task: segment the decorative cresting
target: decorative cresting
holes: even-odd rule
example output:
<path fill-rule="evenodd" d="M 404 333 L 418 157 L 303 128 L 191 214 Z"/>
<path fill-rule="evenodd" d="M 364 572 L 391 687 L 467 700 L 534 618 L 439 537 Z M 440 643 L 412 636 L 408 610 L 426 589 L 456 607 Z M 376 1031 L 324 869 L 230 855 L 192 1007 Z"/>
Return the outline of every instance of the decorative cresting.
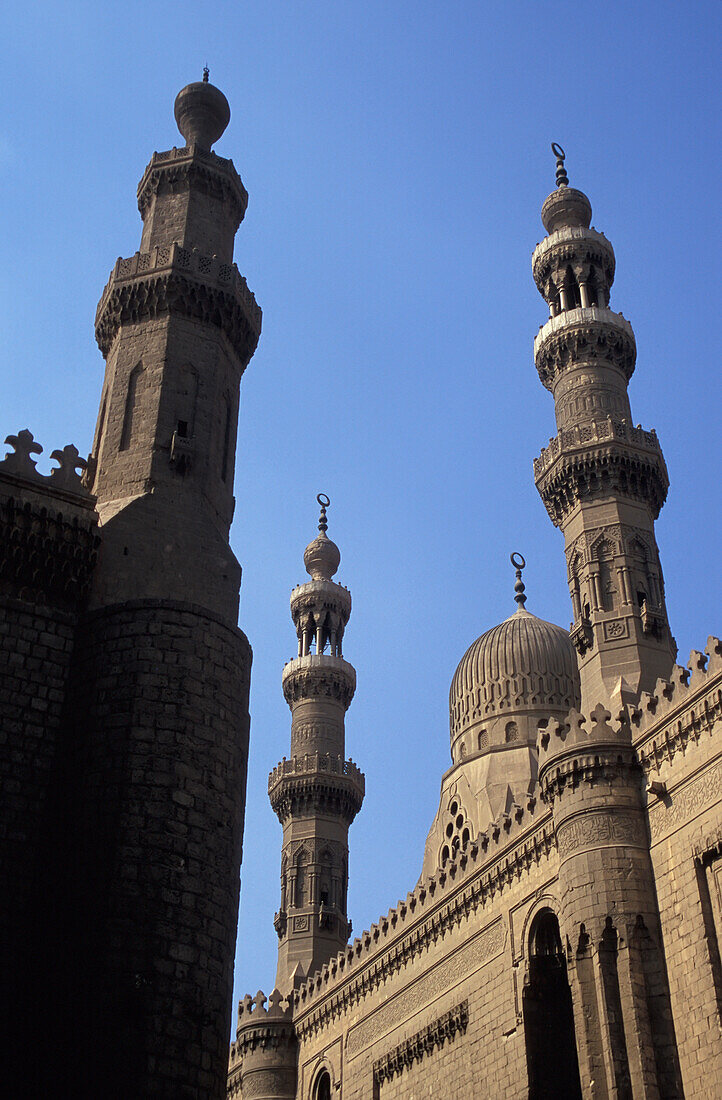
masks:
<path fill-rule="evenodd" d="M 228 1096 L 258 1100 L 295 1100 L 297 1072 L 297 1041 L 292 1019 L 292 1010 L 287 1000 L 275 988 L 268 1000 L 260 990 L 254 998 L 249 995 L 239 1002 L 236 1038 L 230 1048 Z"/>
<path fill-rule="evenodd" d="M 352 926 L 347 917 L 348 829 L 362 805 L 365 791 L 364 775 L 345 755 L 344 717 L 356 687 L 355 669 L 342 657 L 342 642 L 351 611 L 351 593 L 332 579 L 340 564 L 340 551 L 327 536 L 329 497 L 319 493 L 320 516 L 317 535 L 306 548 L 303 561 L 311 579 L 292 590 L 291 613 L 298 639 L 298 656 L 286 664 L 282 678 L 283 691 L 292 713 L 290 760 L 285 758 L 269 775 L 269 799 L 284 828 L 281 875 L 281 904 L 273 922 L 279 937 L 278 986 L 285 989 L 322 964 L 346 942 Z"/>
<path fill-rule="evenodd" d="M 570 948 L 570 975 L 577 1015 L 577 1037 L 582 1081 L 599 1081 L 602 1095 L 681 1096 L 656 895 L 643 797 L 643 776 L 625 708 L 615 720 L 601 703 L 587 716 L 573 710 L 563 723 L 553 719 L 539 733 L 539 782 L 542 799 L 552 808 L 559 862 L 560 929 Z"/>
<path fill-rule="evenodd" d="M 557 186 L 542 206 L 542 220 L 549 235 L 536 247 L 532 260 L 533 278 L 551 313 L 534 340 L 535 361 L 541 382 L 554 396 L 558 432 L 534 463 L 535 482 L 552 522 L 564 531 L 574 616 L 571 635 L 579 654 L 583 700 L 587 706 L 612 695 L 623 677 L 622 690 L 633 693 L 652 686 L 658 677 L 669 673 L 676 649 L 668 627 L 661 570 L 653 526 L 665 500 L 670 482 L 657 435 L 633 424 L 627 387 L 635 366 L 636 344 L 631 324 L 609 308 L 609 295 L 615 272 L 614 252 L 607 238 L 590 227 L 591 206 L 585 194 L 568 186 L 564 150 L 552 145 L 557 161 Z"/>
<path fill-rule="evenodd" d="M 507 744 L 510 739 L 508 727 L 512 719 L 516 719 L 516 740 L 534 743 L 539 718 L 555 713 L 561 717 L 578 703 L 579 695 L 576 661 L 568 632 L 556 625 L 538 618 L 526 610 L 525 587 L 521 579 L 521 571 L 526 563 L 521 555 L 513 554 L 510 559 L 516 570 L 515 600 L 519 608 L 510 618 L 482 634 L 468 649 L 458 666 L 451 683 L 449 703 L 452 758 L 456 763 L 462 756 Z M 462 755 L 460 748 L 462 742 L 466 748 Z"/>
<path fill-rule="evenodd" d="M 93 499 L 77 470 L 85 470 L 87 464 L 72 444 L 53 451 L 50 457 L 59 464 L 46 476 L 37 471 L 34 456 L 44 451 L 28 429 L 24 429 L 4 441 L 14 449 L 0 461 L 0 593 L 21 593 L 23 599 L 42 602 L 50 598 L 60 607 L 74 607 L 86 597 L 97 559 L 100 542 Z"/>

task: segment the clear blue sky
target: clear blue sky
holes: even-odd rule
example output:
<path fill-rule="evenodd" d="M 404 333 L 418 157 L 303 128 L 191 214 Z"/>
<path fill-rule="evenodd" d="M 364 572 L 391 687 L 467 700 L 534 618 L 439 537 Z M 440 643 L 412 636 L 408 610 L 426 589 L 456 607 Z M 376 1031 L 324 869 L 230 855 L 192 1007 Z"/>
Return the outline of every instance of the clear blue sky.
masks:
<path fill-rule="evenodd" d="M 265 796 L 267 771 L 289 750 L 289 713 L 279 688 L 282 663 L 295 653 L 288 594 L 303 577 L 302 551 L 315 530 L 317 491 L 331 495 L 330 533 L 343 551 L 339 578 L 354 594 L 345 654 L 358 670 L 358 691 L 347 721 L 347 750 L 366 772 L 367 801 L 351 831 L 350 914 L 359 933 L 414 886 L 449 755 L 447 693 L 454 668 L 471 640 L 513 611 L 510 551 L 526 555 L 529 610 L 565 625 L 571 619 L 561 536 L 551 525 L 533 486 L 531 461 L 554 432 L 553 404 L 533 369 L 532 338 L 547 314 L 530 275 L 530 252 L 543 233 L 538 212 L 555 179 L 550 140 L 564 145 L 571 182 L 590 194 L 594 225 L 613 241 L 619 266 L 611 304 L 633 322 L 640 354 L 630 393 L 635 421 L 658 430 L 673 484 L 657 530 L 666 577 L 670 618 L 683 659 L 721 627 L 717 584 L 720 540 L 719 217 L 720 4 L 655 2 L 378 2 L 113 1 L 12 5 L 3 19 L 0 151 L 4 185 L 2 289 L 2 436 L 28 426 L 49 452 L 71 440 L 88 453 L 104 369 L 91 327 L 95 307 L 115 258 L 136 251 L 141 235 L 134 190 L 152 151 L 181 143 L 171 113 L 176 92 L 208 66 L 231 103 L 232 121 L 217 150 L 233 158 L 251 196 L 235 257 L 265 312 L 262 340 L 243 381 L 232 544 L 244 570 L 240 623 L 253 644 L 252 728 L 236 996 L 273 985 L 281 831 Z"/>

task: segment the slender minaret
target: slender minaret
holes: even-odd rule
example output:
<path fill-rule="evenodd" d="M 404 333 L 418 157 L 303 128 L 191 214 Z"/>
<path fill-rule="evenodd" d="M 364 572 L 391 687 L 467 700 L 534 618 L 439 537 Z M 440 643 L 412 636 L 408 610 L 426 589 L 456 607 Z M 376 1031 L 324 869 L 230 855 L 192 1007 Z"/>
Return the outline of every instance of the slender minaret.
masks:
<path fill-rule="evenodd" d="M 276 986 L 282 992 L 323 965 L 346 944 L 352 927 L 347 916 L 348 830 L 364 799 L 364 776 L 352 762 L 345 759 L 345 715 L 355 691 L 355 668 L 342 658 L 342 640 L 351 610 L 350 591 L 332 580 L 340 564 L 340 551 L 326 535 L 328 496 L 317 495 L 321 510 L 318 535 L 306 548 L 303 562 L 312 580 L 295 588 L 291 595 L 291 614 L 298 636 L 298 656 L 286 664 L 282 679 L 284 695 L 292 711 L 290 760 L 284 759 L 269 776 L 269 798 L 283 826 L 281 873 L 281 905 L 274 922 L 280 940 Z"/>
<path fill-rule="evenodd" d="M 68 842 L 68 875 L 74 879 L 72 910 L 67 919 L 74 994 L 70 1001 L 81 1050 L 69 1050 L 73 1095 L 192 1096 L 221 1100 L 225 1087 L 248 755 L 250 647 L 237 623 L 241 569 L 229 545 L 240 380 L 259 340 L 261 312 L 233 261 L 234 236 L 246 208 L 247 194 L 232 162 L 211 151 L 230 119 L 228 102 L 203 74 L 204 80 L 186 86 L 175 99 L 175 114 L 184 146 L 153 155 L 137 190 L 143 229 L 139 252 L 117 261 L 97 309 L 96 334 L 106 365 L 89 480 L 100 517 L 100 555 L 76 648 L 66 744 L 77 789 L 67 796 L 76 816 Z"/>
<path fill-rule="evenodd" d="M 574 619 L 571 635 L 579 654 L 583 710 L 620 693 L 625 701 L 643 690 L 652 690 L 658 678 L 669 676 L 677 650 L 667 620 L 662 572 L 653 526 L 668 492 L 667 470 L 655 432 L 633 426 L 627 388 L 636 360 L 635 338 L 630 322 L 607 306 L 615 268 L 613 247 L 603 235 L 590 227 L 591 205 L 586 195 L 568 185 L 563 149 L 552 146 L 557 159 L 556 188 L 543 203 L 542 220 L 548 235 L 535 249 L 532 262 L 534 279 L 552 314 L 535 339 L 535 361 L 542 384 L 554 395 L 558 434 L 535 462 L 535 482 L 553 523 L 563 530 Z"/>

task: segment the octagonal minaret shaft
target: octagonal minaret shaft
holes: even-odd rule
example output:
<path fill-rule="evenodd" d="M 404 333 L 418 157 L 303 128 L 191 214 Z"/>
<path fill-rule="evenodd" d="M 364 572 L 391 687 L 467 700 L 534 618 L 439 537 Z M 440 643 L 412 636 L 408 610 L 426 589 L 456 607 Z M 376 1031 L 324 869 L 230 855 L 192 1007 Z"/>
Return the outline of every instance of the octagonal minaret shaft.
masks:
<path fill-rule="evenodd" d="M 535 482 L 553 523 L 563 530 L 574 619 L 571 635 L 579 655 L 583 708 L 589 708 L 620 690 L 628 695 L 652 689 L 659 677 L 668 677 L 677 651 L 667 620 L 662 572 L 653 526 L 668 492 L 667 470 L 655 432 L 633 426 L 627 387 L 635 366 L 636 346 L 632 327 L 622 315 L 609 310 L 609 296 L 615 270 L 615 256 L 609 240 L 591 227 L 591 206 L 586 195 L 568 185 L 563 149 L 552 145 L 557 161 L 557 187 L 543 203 L 542 220 L 548 235 L 535 249 L 532 260 L 534 281 L 550 308 L 550 318 L 535 337 L 535 361 L 542 384 L 554 395 L 558 434 L 534 461 Z"/>
<path fill-rule="evenodd" d="M 311 580 L 295 588 L 291 595 L 291 612 L 298 639 L 298 656 L 286 664 L 283 674 L 283 693 L 292 711 L 291 752 L 269 775 L 269 798 L 283 826 L 281 878 L 281 905 L 274 922 L 280 940 L 276 985 L 282 992 L 323 965 L 346 944 L 352 927 L 347 917 L 348 829 L 364 799 L 364 776 L 345 755 L 345 715 L 355 691 L 355 669 L 342 658 L 342 637 L 352 609 L 350 591 L 332 580 L 341 560 L 339 550 L 326 534 L 328 497 L 318 494 L 321 511 L 318 536 L 305 548 L 304 563 Z"/>

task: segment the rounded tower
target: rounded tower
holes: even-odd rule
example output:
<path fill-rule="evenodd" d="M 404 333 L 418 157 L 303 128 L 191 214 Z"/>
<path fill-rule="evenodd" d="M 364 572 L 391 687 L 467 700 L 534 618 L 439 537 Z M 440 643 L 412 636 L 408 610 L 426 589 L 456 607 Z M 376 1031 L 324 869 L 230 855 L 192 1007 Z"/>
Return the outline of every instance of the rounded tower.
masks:
<path fill-rule="evenodd" d="M 70 998 L 76 997 L 82 1050 L 70 1052 L 79 1095 L 221 1097 L 225 1094 L 228 1019 L 231 1008 L 248 751 L 251 648 L 237 624 L 241 570 L 229 544 L 240 380 L 260 337 L 261 312 L 233 261 L 234 235 L 246 209 L 247 195 L 233 163 L 212 151 L 231 114 L 224 95 L 207 81 L 184 87 L 175 103 L 183 146 L 153 155 L 138 188 L 138 203 L 143 222 L 140 251 L 116 263 L 98 306 L 95 335 L 107 362 L 89 476 L 100 517 L 101 550 L 74 656 L 67 744 L 78 789 L 73 791 L 74 831 L 67 841 L 69 874 L 77 879 L 68 935 L 76 940 Z"/>
<path fill-rule="evenodd" d="M 295 588 L 291 595 L 291 613 L 298 639 L 298 655 L 284 667 L 282 682 L 284 695 L 292 714 L 290 758 L 282 761 L 269 775 L 269 799 L 283 827 L 281 874 L 281 904 L 274 921 L 280 942 L 276 986 L 283 991 L 324 964 L 346 944 L 352 927 L 347 916 L 348 830 L 364 799 L 364 776 L 351 760 L 345 760 L 345 716 L 356 687 L 355 669 L 342 657 L 342 642 L 351 611 L 350 591 L 332 579 L 340 565 L 340 551 L 326 534 L 328 497 L 319 493 L 320 514 L 318 534 L 305 549 L 304 563 L 311 580 Z"/>
<path fill-rule="evenodd" d="M 636 345 L 631 323 L 608 307 L 615 270 L 614 250 L 604 235 L 591 228 L 591 205 L 585 194 L 569 186 L 562 148 L 552 145 L 557 159 L 556 188 L 542 204 L 542 221 L 548 234 L 533 252 L 532 267 L 536 285 L 549 307 L 551 317 L 540 329 L 534 343 L 535 362 L 542 383 L 554 396 L 558 433 L 534 462 L 535 482 L 553 523 L 562 530 L 565 540 L 569 585 L 573 608 L 572 639 L 578 651 L 583 705 L 588 708 L 620 689 L 632 696 L 653 688 L 658 678 L 669 676 L 677 650 L 667 620 L 662 572 L 653 526 L 669 489 L 667 471 L 656 433 L 633 425 L 627 389 L 636 361 Z"/>

